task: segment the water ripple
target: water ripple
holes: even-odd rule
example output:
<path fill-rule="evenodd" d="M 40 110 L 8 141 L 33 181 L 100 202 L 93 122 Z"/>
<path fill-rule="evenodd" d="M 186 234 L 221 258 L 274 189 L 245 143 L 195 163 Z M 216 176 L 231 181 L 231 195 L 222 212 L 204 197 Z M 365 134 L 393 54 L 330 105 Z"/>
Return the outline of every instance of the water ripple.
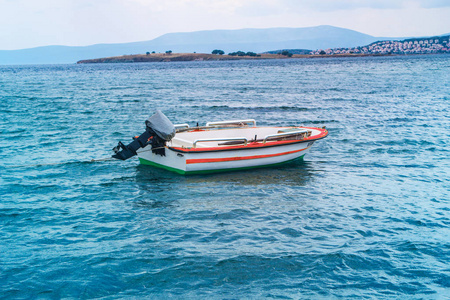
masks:
<path fill-rule="evenodd" d="M 0 132 L 2 136 L 0 171 L 0 210 L 2 266 L 0 276 L 0 298 L 144 298 L 207 299 L 273 298 L 288 299 L 355 298 L 446 299 L 450 288 L 449 173 L 447 101 L 450 93 L 449 56 L 433 56 L 325 59 L 314 60 L 157 63 L 98 65 L 0 66 Z M 94 159 L 109 157 L 118 140 L 127 141 L 144 129 L 144 121 L 158 107 L 175 123 L 198 123 L 224 119 L 255 118 L 260 125 L 288 125 L 327 126 L 331 135 L 316 144 L 303 161 L 275 168 L 186 177 L 138 164 L 137 160 L 90 162 Z"/>

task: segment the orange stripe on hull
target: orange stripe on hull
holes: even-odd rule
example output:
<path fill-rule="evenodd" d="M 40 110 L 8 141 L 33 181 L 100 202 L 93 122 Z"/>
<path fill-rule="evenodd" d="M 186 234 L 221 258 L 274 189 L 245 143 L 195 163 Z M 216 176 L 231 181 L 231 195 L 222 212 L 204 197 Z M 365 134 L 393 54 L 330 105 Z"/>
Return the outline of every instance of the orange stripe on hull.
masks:
<path fill-rule="evenodd" d="M 247 160 L 254 159 L 267 158 L 285 155 L 291 154 L 303 151 L 307 149 L 308 148 L 303 149 L 290 151 L 281 153 L 262 155 L 247 156 L 241 157 L 236 157 L 218 158 L 196 159 L 188 159 L 186 160 L 186 164 L 208 163 L 221 162 L 234 161 Z"/>

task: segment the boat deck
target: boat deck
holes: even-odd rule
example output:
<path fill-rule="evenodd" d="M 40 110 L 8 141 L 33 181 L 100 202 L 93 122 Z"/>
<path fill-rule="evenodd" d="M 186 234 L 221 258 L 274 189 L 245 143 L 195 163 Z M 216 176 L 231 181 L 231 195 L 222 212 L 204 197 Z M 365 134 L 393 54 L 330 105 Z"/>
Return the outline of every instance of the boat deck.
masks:
<path fill-rule="evenodd" d="M 182 132 L 178 132 L 172 140 L 166 146 L 177 148 L 206 148 L 236 145 L 246 145 L 249 143 L 261 143 L 266 144 L 274 141 L 291 140 L 305 140 L 311 137 L 316 136 L 321 134 L 321 131 L 313 128 L 297 127 L 245 127 L 241 128 L 234 128 L 194 129 Z"/>

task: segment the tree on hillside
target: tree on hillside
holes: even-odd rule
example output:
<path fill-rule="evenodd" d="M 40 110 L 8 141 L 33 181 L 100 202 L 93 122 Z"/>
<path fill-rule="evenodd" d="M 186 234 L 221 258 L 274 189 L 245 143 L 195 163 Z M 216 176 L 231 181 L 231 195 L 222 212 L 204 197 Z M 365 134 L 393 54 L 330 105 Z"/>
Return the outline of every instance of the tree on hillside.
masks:
<path fill-rule="evenodd" d="M 221 55 L 225 54 L 226 53 L 222 50 L 215 49 L 217 50 L 213 50 L 212 53 L 212 54 Z"/>
<path fill-rule="evenodd" d="M 253 52 L 249 52 L 237 51 L 238 52 L 234 52 L 228 53 L 228 55 L 233 56 L 246 56 L 258 57 L 262 56 L 258 54 Z"/>
<path fill-rule="evenodd" d="M 228 54 L 228 55 L 233 56 L 246 56 L 246 53 L 242 51 L 236 51 L 238 52 L 233 52 Z"/>
<path fill-rule="evenodd" d="M 164 53 L 168 54 L 172 54 L 172 50 L 168 50 Z"/>

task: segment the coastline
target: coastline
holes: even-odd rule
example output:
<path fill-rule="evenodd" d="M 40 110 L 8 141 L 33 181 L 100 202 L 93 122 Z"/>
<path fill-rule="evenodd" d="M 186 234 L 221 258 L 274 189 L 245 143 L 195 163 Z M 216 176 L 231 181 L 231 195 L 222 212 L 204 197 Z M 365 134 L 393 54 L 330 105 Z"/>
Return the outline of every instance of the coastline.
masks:
<path fill-rule="evenodd" d="M 153 53 L 151 54 L 145 54 L 127 55 L 111 57 L 91 59 L 81 60 L 77 62 L 77 64 L 100 63 L 128 63 L 151 62 L 169 62 L 192 61 L 209 61 L 232 60 L 252 60 L 281 59 L 304 58 L 319 58 L 342 57 L 361 57 L 384 56 L 393 56 L 397 54 L 335 54 L 331 55 L 301 54 L 294 54 L 290 57 L 279 54 L 260 54 L 260 56 L 239 56 L 223 55 L 200 53 Z"/>

